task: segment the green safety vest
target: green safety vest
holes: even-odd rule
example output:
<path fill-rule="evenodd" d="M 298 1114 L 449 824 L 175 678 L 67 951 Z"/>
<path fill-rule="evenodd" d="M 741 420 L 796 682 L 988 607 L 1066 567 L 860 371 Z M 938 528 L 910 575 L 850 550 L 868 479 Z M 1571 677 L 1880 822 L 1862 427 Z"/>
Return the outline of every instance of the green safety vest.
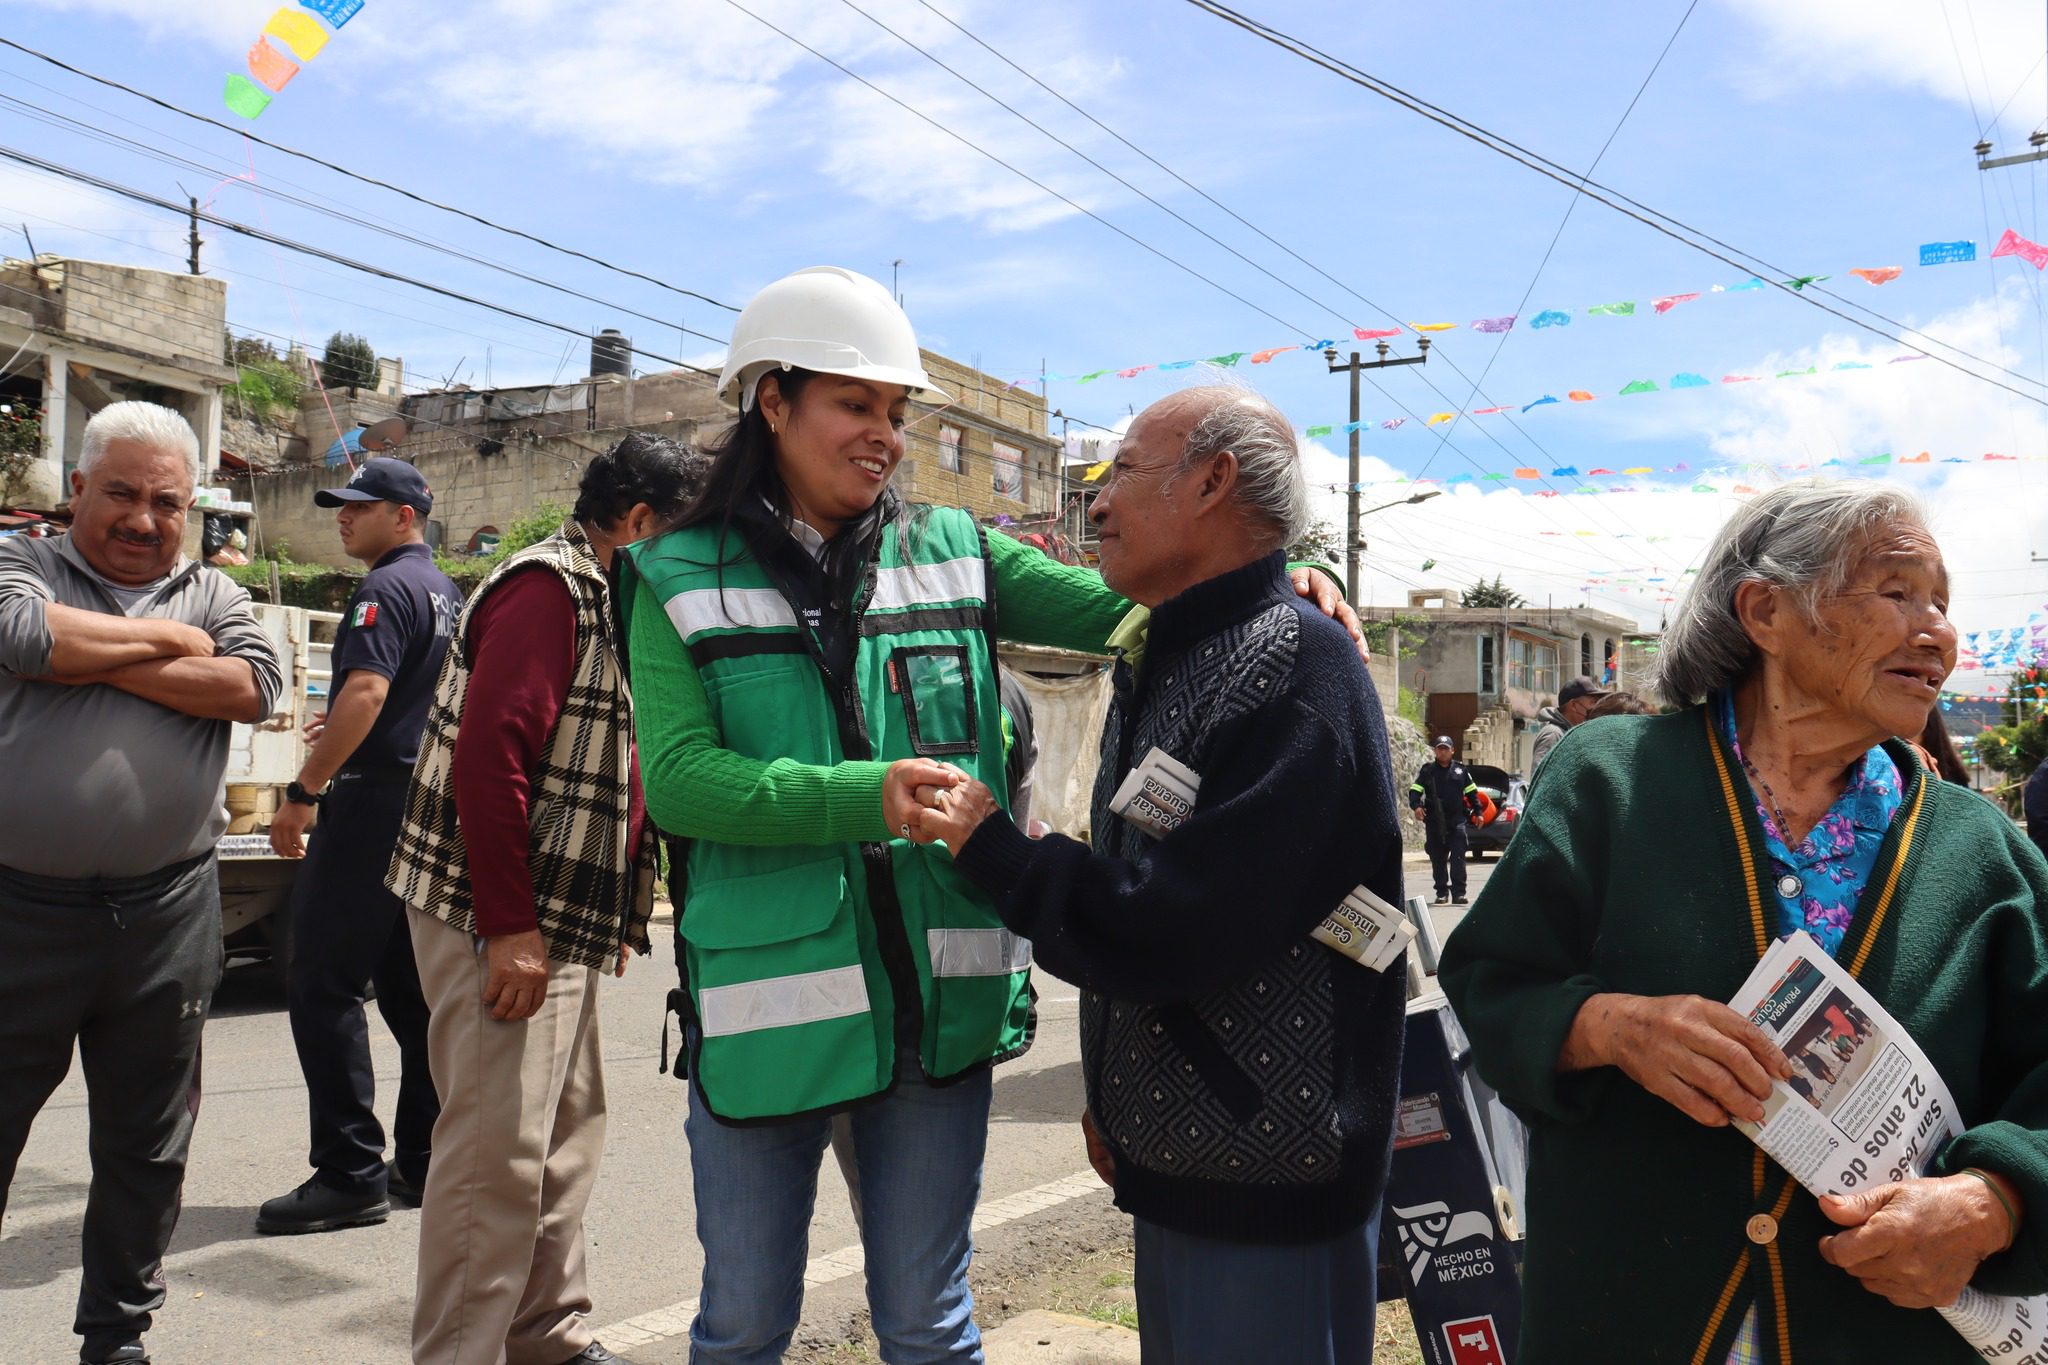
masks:
<path fill-rule="evenodd" d="M 691 1066 L 713 1114 L 738 1121 L 837 1109 L 891 1087 L 899 1042 L 915 1038 L 926 1075 L 937 1082 L 1022 1052 L 1031 1041 L 1030 944 L 1003 927 L 986 897 L 956 870 L 944 849 L 907 842 L 751 846 L 700 840 L 691 842 L 677 938 L 700 1039 Z M 1008 804 L 993 633 L 992 573 L 981 531 L 964 511 L 930 508 L 904 528 L 889 524 L 863 569 L 850 625 L 857 639 L 852 680 L 833 684 L 811 633 L 736 533 L 698 525 L 634 548 L 633 560 L 697 665 L 723 748 L 756 759 L 830 766 L 851 759 L 939 758 L 972 773 Z"/>

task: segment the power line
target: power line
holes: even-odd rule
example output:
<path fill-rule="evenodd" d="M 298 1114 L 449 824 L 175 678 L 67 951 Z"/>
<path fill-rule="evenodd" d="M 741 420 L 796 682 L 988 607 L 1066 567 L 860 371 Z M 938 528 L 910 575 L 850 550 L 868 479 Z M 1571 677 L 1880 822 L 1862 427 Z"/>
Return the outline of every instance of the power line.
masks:
<path fill-rule="evenodd" d="M 1696 8 L 1699 0 L 1690 0 L 1689 4 L 1649 70 L 1587 169 L 1588 177 L 1596 170 L 1659 70 Z M 1523 314 L 1580 200 L 1583 187 L 1575 189 L 1557 228 L 1536 267 L 1515 311 L 1517 318 Z M 1502 335 L 1484 365 L 1465 404 L 1460 404 L 1450 426 L 1454 428 L 1463 418 L 1467 407 L 1514 334 L 1511 329 Z M 1435 458 L 1434 453 L 1415 477 L 1426 471 Z"/>
<path fill-rule="evenodd" d="M 273 246 L 282 247 L 376 277 L 390 280 L 542 327 L 587 339 L 588 331 L 488 301 L 301 242 L 202 211 L 196 215 L 199 220 Z M 0 146 L 0 157 L 182 216 L 190 216 L 189 207 L 172 203 L 143 191 L 79 171 L 72 170 L 13 148 Z M 709 375 L 716 372 L 627 343 L 628 350 L 675 367 Z"/>
<path fill-rule="evenodd" d="M 724 339 L 687 328 L 679 321 L 663 318 L 525 272 L 515 268 L 415 234 L 398 227 L 380 224 L 345 210 L 265 187 L 252 180 L 246 181 L 252 191 L 484 268 L 679 332 L 683 332 L 723 344 Z M 0 92 L 0 101 L 31 112 L 29 116 L 55 122 L 111 146 L 123 146 L 168 164 L 182 166 L 213 176 L 221 170 L 107 130 L 94 128 L 69 116 Z"/>
<path fill-rule="evenodd" d="M 1190 4 L 1272 44 L 1566 186 L 1650 228 L 1858 328 L 1915 351 L 1968 376 L 2047 407 L 2048 399 L 2021 391 L 1823 302 L 1821 295 L 1879 319 L 1886 324 L 2031 385 L 2043 382 L 1897 321 L 1814 284 L 1801 287 L 1770 277 L 1790 272 L 1565 167 L 1325 53 L 1310 45 L 1213 0 L 1186 0 Z"/>
<path fill-rule="evenodd" d="M 680 296 L 692 298 L 735 313 L 741 309 L 701 292 L 675 285 L 645 273 L 507 225 L 462 208 L 433 199 L 393 183 L 352 170 L 331 161 L 265 139 L 253 133 L 171 103 L 136 88 L 80 68 L 0 34 L 0 44 L 70 73 L 142 100 L 170 112 L 217 129 L 391 193 L 621 275 L 643 281 Z"/>
<path fill-rule="evenodd" d="M 887 91 L 801 39 L 734 0 L 724 2 L 845 75 L 929 125 L 1068 206 L 1113 231 L 1126 240 L 1292 332 L 1305 337 L 1319 335 L 1283 319 L 1074 200 Z"/>

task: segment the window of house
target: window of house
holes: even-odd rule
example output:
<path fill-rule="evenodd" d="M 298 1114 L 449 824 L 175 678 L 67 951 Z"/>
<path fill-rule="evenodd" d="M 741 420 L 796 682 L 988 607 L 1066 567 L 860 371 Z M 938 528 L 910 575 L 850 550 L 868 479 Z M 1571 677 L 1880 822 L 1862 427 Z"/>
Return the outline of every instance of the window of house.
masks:
<path fill-rule="evenodd" d="M 1542 643 L 1533 648 L 1533 690 L 1540 692 L 1556 692 L 1560 683 L 1558 669 L 1559 663 L 1557 646 Z"/>
<path fill-rule="evenodd" d="M 1534 648 L 1532 642 L 1518 637 L 1510 637 L 1507 644 L 1508 660 L 1508 687 L 1532 691 L 1533 654 Z"/>
<path fill-rule="evenodd" d="M 939 462 L 942 469 L 957 473 L 963 470 L 962 452 L 963 430 L 957 426 L 942 424 L 939 431 Z"/>
<path fill-rule="evenodd" d="M 1023 450 L 1001 442 L 995 442 L 993 448 L 992 471 L 992 490 L 995 495 L 1019 501 L 1023 501 Z"/>
<path fill-rule="evenodd" d="M 1498 692 L 1497 677 L 1496 639 L 1488 633 L 1478 637 L 1478 691 L 1484 695 Z"/>
<path fill-rule="evenodd" d="M 1593 647 L 1590 635 L 1582 635 L 1580 646 L 1580 662 L 1579 673 L 1583 675 L 1593 675 Z"/>

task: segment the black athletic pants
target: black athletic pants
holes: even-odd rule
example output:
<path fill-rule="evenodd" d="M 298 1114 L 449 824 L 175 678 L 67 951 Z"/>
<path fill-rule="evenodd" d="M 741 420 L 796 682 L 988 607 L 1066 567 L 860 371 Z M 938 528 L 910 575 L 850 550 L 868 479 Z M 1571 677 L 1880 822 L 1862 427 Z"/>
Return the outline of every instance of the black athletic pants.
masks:
<path fill-rule="evenodd" d="M 364 1005 L 373 982 L 379 1011 L 401 1048 L 401 1078 L 392 1135 L 396 1159 L 405 1176 L 424 1181 L 439 1104 L 428 1068 L 427 1015 L 403 904 L 385 887 L 385 876 L 399 832 L 408 791 L 400 774 L 364 776 L 345 772 L 334 779 L 292 888 L 293 946 L 288 979 L 288 1012 L 308 1094 L 311 1164 L 321 1182 L 343 1190 L 385 1192 L 385 1134 L 374 1109 L 375 1086 Z"/>
<path fill-rule="evenodd" d="M 1468 841 L 1466 824 L 1461 821 L 1452 825 L 1447 835 L 1440 824 L 1426 834 L 1425 849 L 1431 859 L 1436 896 L 1464 897 L 1466 893 L 1466 857 Z"/>
<path fill-rule="evenodd" d="M 104 1354 L 145 1332 L 166 1298 L 161 1262 L 177 1221 L 187 1155 L 200 1098 L 200 1035 L 222 963 L 219 889 L 214 857 L 211 853 L 143 877 L 87 881 L 49 879 L 0 868 L 0 1101 L 0 1215 L 34 1117 L 69 1071 L 75 1041 L 87 1087 L 91 1180 L 81 1239 L 83 1272 L 74 1327 L 89 1357 Z"/>

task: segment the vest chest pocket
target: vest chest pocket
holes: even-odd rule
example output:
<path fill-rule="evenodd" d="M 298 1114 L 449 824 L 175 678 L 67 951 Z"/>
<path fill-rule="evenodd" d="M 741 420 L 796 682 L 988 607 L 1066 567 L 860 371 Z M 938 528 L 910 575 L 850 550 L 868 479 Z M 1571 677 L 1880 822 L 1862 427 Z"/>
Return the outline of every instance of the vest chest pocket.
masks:
<path fill-rule="evenodd" d="M 962 646 L 917 646 L 898 648 L 891 653 L 888 664 L 889 689 L 899 697 L 904 710 L 912 751 L 921 757 L 976 753 L 978 746 L 973 680 L 967 649 Z"/>

